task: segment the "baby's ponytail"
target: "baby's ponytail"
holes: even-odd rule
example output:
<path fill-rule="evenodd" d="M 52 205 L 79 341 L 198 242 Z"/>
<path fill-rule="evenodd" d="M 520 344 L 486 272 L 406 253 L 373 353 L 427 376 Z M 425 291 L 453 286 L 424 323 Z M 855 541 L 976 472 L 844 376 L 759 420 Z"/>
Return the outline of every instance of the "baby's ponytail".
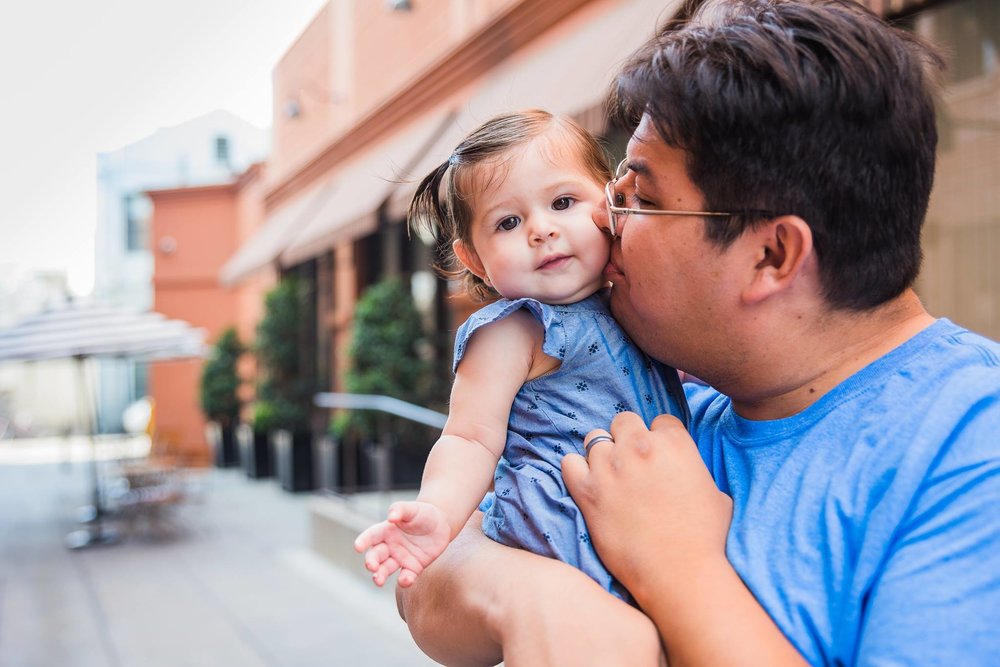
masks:
<path fill-rule="evenodd" d="M 408 209 L 407 219 L 410 230 L 418 233 L 423 231 L 437 238 L 441 238 L 443 234 L 449 231 L 448 212 L 442 205 L 440 197 L 441 183 L 451 163 L 446 160 L 422 179 L 418 186 Z"/>
<path fill-rule="evenodd" d="M 467 294 L 476 301 L 485 303 L 500 296 L 481 279 L 473 274 L 457 259 L 452 246 L 454 240 L 459 239 L 471 245 L 466 220 L 472 212 L 467 211 L 463 201 L 459 201 L 456 209 L 452 202 L 463 199 L 455 190 L 455 169 L 458 159 L 454 153 L 450 158 L 442 163 L 421 180 L 410 204 L 407 217 L 410 232 L 430 234 L 435 240 L 434 267 L 444 278 L 460 281 Z M 445 194 L 442 200 L 442 186 Z"/>

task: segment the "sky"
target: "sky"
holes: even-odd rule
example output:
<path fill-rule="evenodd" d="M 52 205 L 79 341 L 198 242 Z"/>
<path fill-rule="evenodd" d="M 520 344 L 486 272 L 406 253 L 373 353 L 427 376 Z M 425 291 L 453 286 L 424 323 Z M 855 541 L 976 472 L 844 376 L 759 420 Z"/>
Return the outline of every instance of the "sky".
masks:
<path fill-rule="evenodd" d="M 132 143 L 164 127 L 173 126 L 217 109 L 228 110 L 261 128 L 271 125 L 271 70 L 324 4 L 325 0 L 17 0 L 0 2 L 0 271 L 9 276 L 40 270 L 64 270 L 73 293 L 88 294 L 93 286 L 94 231 L 96 222 L 96 154 Z"/>

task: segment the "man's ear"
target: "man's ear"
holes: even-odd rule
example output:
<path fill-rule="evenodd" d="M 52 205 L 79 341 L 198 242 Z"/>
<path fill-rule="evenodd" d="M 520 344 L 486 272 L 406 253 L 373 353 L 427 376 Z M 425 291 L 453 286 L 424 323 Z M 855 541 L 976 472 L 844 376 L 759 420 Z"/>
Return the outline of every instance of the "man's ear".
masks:
<path fill-rule="evenodd" d="M 813 239 L 811 229 L 803 219 L 791 215 L 775 218 L 750 232 L 757 241 L 758 260 L 754 267 L 752 279 L 742 292 L 743 301 L 748 304 L 760 302 L 788 288 L 799 278 L 810 261 L 814 259 Z"/>
<path fill-rule="evenodd" d="M 484 281 L 487 285 L 491 284 L 484 267 L 475 249 L 456 238 L 453 242 L 453 251 L 461 263 L 472 273 Z"/>

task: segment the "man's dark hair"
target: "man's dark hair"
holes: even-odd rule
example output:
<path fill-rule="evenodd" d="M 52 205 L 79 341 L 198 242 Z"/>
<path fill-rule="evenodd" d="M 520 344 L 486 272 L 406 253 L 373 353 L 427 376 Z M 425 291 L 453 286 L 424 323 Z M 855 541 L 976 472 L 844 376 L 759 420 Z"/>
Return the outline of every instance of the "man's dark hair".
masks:
<path fill-rule="evenodd" d="M 899 295 L 915 281 L 921 261 L 920 234 L 932 185 L 936 142 L 933 73 L 941 68 L 941 58 L 914 36 L 891 26 L 853 0 L 709 0 L 698 7 L 689 20 L 668 26 L 625 65 L 612 92 L 613 110 L 630 125 L 647 113 L 666 144 L 686 150 L 688 175 L 705 196 L 706 210 L 757 210 L 801 216 L 812 229 L 825 299 L 835 308 L 868 309 Z M 724 248 L 759 219 L 740 218 L 705 221 L 707 236 Z"/>

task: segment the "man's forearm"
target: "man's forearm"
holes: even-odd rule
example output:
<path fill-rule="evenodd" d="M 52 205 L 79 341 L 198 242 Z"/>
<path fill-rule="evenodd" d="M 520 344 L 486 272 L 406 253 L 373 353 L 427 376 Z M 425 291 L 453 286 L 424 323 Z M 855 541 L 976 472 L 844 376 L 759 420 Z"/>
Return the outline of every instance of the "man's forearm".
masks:
<path fill-rule="evenodd" d="M 488 576 L 492 547 L 499 547 L 483 536 L 477 525 L 483 519 L 481 513 L 475 512 L 466 527 L 452 542 L 441 556 L 417 578 L 416 583 L 405 589 L 396 587 L 397 607 L 418 646 L 432 658 L 446 665 L 494 665 L 502 660 L 502 653 L 495 627 L 496 620 L 492 615 L 498 609 L 491 599 L 493 593 Z"/>
<path fill-rule="evenodd" d="M 578 570 L 561 562 L 497 544 L 484 537 L 479 528 L 482 514 L 476 513 L 459 536 L 410 589 L 397 589 L 397 602 L 416 642 L 431 658 L 448 665 L 492 665 L 503 659 L 508 667 L 559 665 L 571 664 L 577 666 L 623 664 L 642 666 L 662 664 L 663 658 L 656 628 L 645 615 L 609 594 Z"/>
<path fill-rule="evenodd" d="M 671 667 L 685 667 L 689 665 L 776 665 L 798 666 L 807 664 L 770 618 L 723 556 L 713 561 L 705 560 L 683 570 L 684 576 L 657 575 L 652 573 L 644 579 L 645 586 L 637 587 L 636 597 L 646 612 L 658 627 L 670 657 Z"/>

